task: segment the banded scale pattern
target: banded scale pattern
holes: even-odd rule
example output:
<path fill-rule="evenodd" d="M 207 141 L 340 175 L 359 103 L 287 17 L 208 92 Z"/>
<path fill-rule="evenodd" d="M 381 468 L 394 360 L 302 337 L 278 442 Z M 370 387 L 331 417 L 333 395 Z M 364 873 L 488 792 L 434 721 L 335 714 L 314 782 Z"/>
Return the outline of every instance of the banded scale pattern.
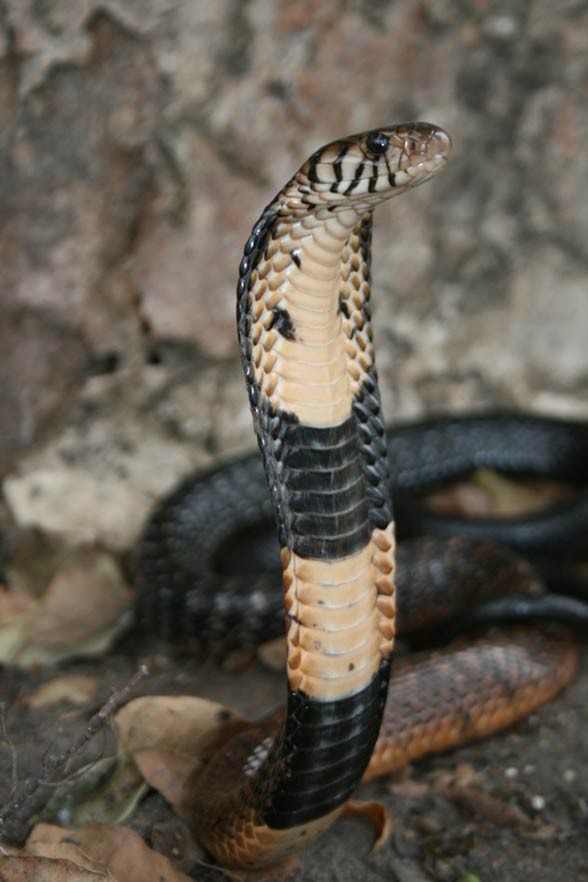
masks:
<path fill-rule="evenodd" d="M 276 519 L 281 552 L 286 618 L 288 691 L 285 717 L 277 729 L 260 740 L 245 734 L 232 747 L 245 774 L 222 775 L 227 756 L 214 758 L 199 777 L 193 824 L 202 843 L 225 865 L 256 866 L 271 863 L 318 833 L 342 807 L 363 775 L 377 738 L 386 696 L 395 620 L 394 587 L 395 555 L 394 526 L 386 489 L 389 479 L 370 320 L 370 240 L 373 207 L 380 201 L 419 184 L 444 166 L 450 147 L 448 135 L 427 123 L 416 123 L 345 138 L 317 151 L 262 213 L 245 247 L 237 290 L 237 318 L 243 366 L 256 431 Z"/>

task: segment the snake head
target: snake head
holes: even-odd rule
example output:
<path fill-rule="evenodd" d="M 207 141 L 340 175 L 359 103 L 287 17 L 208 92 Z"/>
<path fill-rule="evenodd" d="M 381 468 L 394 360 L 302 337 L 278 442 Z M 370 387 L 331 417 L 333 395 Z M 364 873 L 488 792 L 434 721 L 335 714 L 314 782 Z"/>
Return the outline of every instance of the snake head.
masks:
<path fill-rule="evenodd" d="M 305 207 L 307 211 L 322 208 L 332 211 L 352 206 L 357 209 L 367 210 L 377 203 L 423 182 L 445 167 L 451 148 L 451 140 L 444 130 L 429 123 L 415 122 L 376 129 L 339 139 L 317 150 L 295 175 L 286 193 L 288 207 L 294 210 Z"/>

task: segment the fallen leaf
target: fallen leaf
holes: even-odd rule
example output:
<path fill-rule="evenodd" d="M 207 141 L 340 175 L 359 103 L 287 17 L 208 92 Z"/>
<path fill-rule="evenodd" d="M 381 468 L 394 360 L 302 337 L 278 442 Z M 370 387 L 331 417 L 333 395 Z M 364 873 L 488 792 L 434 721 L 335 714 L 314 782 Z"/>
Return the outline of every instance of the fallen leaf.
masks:
<path fill-rule="evenodd" d="M 469 517 L 495 516 L 500 517 L 515 517 L 536 512 L 573 497 L 573 488 L 561 482 L 531 480 L 533 481 L 515 480 L 492 469 L 481 468 L 475 471 L 467 481 L 460 481 L 427 496 L 425 500 L 427 507 L 446 514 Z"/>
<path fill-rule="evenodd" d="M 113 727 L 122 752 L 128 754 L 147 749 L 156 748 L 187 754 L 193 757 L 205 757 L 248 725 L 242 717 L 220 704 L 192 696 L 144 696 L 127 703 L 113 718 Z"/>
<path fill-rule="evenodd" d="M 117 755 L 98 760 L 76 773 L 75 777 L 59 785 L 44 809 L 43 820 L 77 826 L 87 824 L 119 824 L 130 816 L 150 786 L 156 787 L 175 807 L 179 799 L 177 795 L 181 774 L 185 773 L 184 781 L 200 766 L 204 758 L 248 724 L 243 719 L 220 704 L 189 696 L 144 696 L 127 703 L 112 717 L 111 725 L 117 741 Z"/>
<path fill-rule="evenodd" d="M 89 703 L 94 697 L 98 683 L 97 678 L 85 675 L 65 675 L 51 680 L 36 689 L 24 702 L 34 709 L 38 709 L 62 702 L 83 706 Z"/>
<path fill-rule="evenodd" d="M 424 505 L 434 511 L 452 516 L 475 517 L 489 516 L 492 512 L 492 502 L 486 490 L 470 482 L 459 482 L 428 495 L 424 499 Z"/>
<path fill-rule="evenodd" d="M 160 792 L 180 817 L 186 817 L 183 802 L 185 784 L 209 756 L 228 740 L 249 725 L 244 719 L 220 704 L 192 696 L 144 696 L 128 703 L 116 715 L 113 722 L 119 745 L 119 760 L 121 767 L 130 761 L 148 783 Z"/>
<path fill-rule="evenodd" d="M 436 789 L 441 789 L 449 787 L 470 788 L 475 786 L 479 787 L 481 783 L 480 775 L 470 763 L 463 762 L 450 769 L 439 772 L 435 779 L 435 785 Z"/>
<path fill-rule="evenodd" d="M 125 821 L 132 815 L 140 801 L 147 791 L 148 787 L 135 764 L 131 760 L 120 761 L 118 756 L 100 758 L 76 772 L 74 776 L 58 785 L 45 806 L 41 816 L 43 821 L 56 821 L 63 825 L 76 826 L 99 823 L 116 824 Z"/>
<path fill-rule="evenodd" d="M 255 659 L 255 650 L 233 650 L 226 656 L 219 660 L 221 669 L 229 673 L 238 672 L 248 669 Z"/>
<path fill-rule="evenodd" d="M 21 591 L 14 590 L 5 584 L 0 584 L 0 623 L 4 624 L 7 620 L 20 615 L 32 604 L 34 604 L 34 599 L 29 595 Z"/>
<path fill-rule="evenodd" d="M 28 620 L 38 614 L 38 601 L 24 591 L 16 590 L 3 584 L 0 588 L 0 662 L 11 661 L 26 638 Z"/>
<path fill-rule="evenodd" d="M 478 789 L 471 787 L 462 787 L 454 785 L 438 788 L 441 795 L 448 800 L 460 806 L 463 810 L 476 815 L 498 826 L 507 826 L 517 829 L 529 828 L 531 822 L 529 817 L 518 807 L 485 793 Z"/>
<path fill-rule="evenodd" d="M 103 865 L 93 859 L 88 855 L 76 844 L 70 841 L 64 841 L 54 842 L 48 841 L 44 842 L 40 840 L 36 842 L 32 840 L 25 847 L 26 854 L 38 857 L 45 858 L 55 861 L 69 860 L 79 867 L 101 876 L 111 878 L 109 873 Z"/>
<path fill-rule="evenodd" d="M 59 859 L 26 855 L 0 857 L 0 882 L 110 882 L 118 882 L 105 870 L 96 871 L 91 869 L 87 869 L 75 862 L 64 858 Z"/>
<path fill-rule="evenodd" d="M 31 607 L 26 612 L 19 616 L 12 616 L 0 622 L 0 663 L 4 664 L 13 662 L 20 648 L 26 642 L 28 623 L 32 609 L 37 609 L 38 605 L 36 601 L 31 601 Z"/>
<path fill-rule="evenodd" d="M 377 801 L 364 801 L 350 800 L 345 804 L 342 815 L 349 817 L 362 817 L 368 820 L 374 827 L 376 831 L 376 839 L 370 851 L 371 855 L 377 853 L 386 843 L 389 839 L 392 831 L 392 819 L 390 813 L 383 804 Z"/>
<path fill-rule="evenodd" d="M 286 657 L 287 651 L 286 646 L 286 642 L 283 637 L 279 637 L 261 644 L 258 648 L 257 653 L 258 657 L 263 664 L 271 670 L 280 672 L 286 669 Z"/>
<path fill-rule="evenodd" d="M 541 826 L 529 831 L 522 831 L 522 835 L 526 838 L 538 840 L 542 842 L 549 842 L 556 838 L 559 832 L 557 826 L 554 824 L 542 824 Z"/>
<path fill-rule="evenodd" d="M 479 469 L 474 474 L 473 479 L 476 485 L 487 493 L 491 501 L 491 510 L 494 515 L 506 517 L 520 515 L 540 510 L 545 504 L 541 494 L 531 487 L 507 477 L 491 469 Z"/>
<path fill-rule="evenodd" d="M 128 625 L 131 618 L 132 594 L 116 562 L 110 555 L 91 549 L 82 549 L 71 554 L 59 568 L 41 597 L 27 601 L 21 612 L 0 620 L 0 661 L 27 668 L 40 664 L 54 664 L 67 658 L 103 654 L 114 640 Z"/>
<path fill-rule="evenodd" d="M 415 780 L 412 776 L 414 772 L 410 766 L 402 769 L 397 772 L 385 782 L 388 790 L 396 795 L 407 798 L 420 798 L 429 793 L 431 786 L 428 782 Z"/>
<path fill-rule="evenodd" d="M 182 803 L 186 781 L 195 773 L 202 763 L 199 758 L 176 752 L 153 748 L 135 752 L 133 756 L 139 770 L 144 780 L 161 794 L 179 816 L 183 816 Z"/>
<path fill-rule="evenodd" d="M 49 584 L 42 600 L 42 616 L 37 616 L 31 624 L 27 643 L 16 660 L 26 664 L 45 660 L 43 656 L 48 655 L 51 661 L 61 660 L 75 654 L 93 654 L 105 650 L 120 631 L 128 625 L 133 594 L 125 581 L 118 565 L 110 555 L 91 549 L 81 549 L 72 554 L 61 566 Z"/>
<path fill-rule="evenodd" d="M 191 882 L 188 876 L 176 869 L 168 858 L 150 849 L 136 832 L 124 827 L 91 826 L 75 829 L 67 829 L 45 824 L 39 824 L 33 830 L 26 844 L 26 849 L 39 851 L 62 844 L 75 846 L 87 856 L 105 867 L 111 873 L 102 878 L 113 878 L 120 882 Z M 72 882 L 64 876 L 64 881 Z M 95 877 L 91 882 L 98 882 Z"/>

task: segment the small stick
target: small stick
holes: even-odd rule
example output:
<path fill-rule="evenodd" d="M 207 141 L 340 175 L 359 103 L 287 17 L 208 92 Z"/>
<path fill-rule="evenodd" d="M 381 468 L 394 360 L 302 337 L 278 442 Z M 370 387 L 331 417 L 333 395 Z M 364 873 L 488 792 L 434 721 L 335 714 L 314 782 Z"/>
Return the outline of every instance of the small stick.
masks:
<path fill-rule="evenodd" d="M 19 845 L 26 839 L 38 813 L 42 810 L 50 794 L 57 784 L 62 783 L 71 773 L 70 764 L 73 759 L 80 756 L 87 745 L 96 734 L 103 729 L 111 717 L 129 698 L 130 693 L 149 673 L 146 666 L 141 666 L 127 684 L 120 690 L 114 692 L 96 714 L 92 716 L 82 734 L 62 753 L 49 757 L 44 764 L 43 772 L 39 777 L 26 779 L 18 789 L 16 777 L 16 752 L 7 735 L 3 712 L 0 710 L 0 733 L 11 749 L 13 782 L 11 797 L 0 811 L 0 834 L 9 841 Z"/>
<path fill-rule="evenodd" d="M 13 798 L 17 788 L 18 780 L 18 759 L 17 752 L 11 739 L 8 734 L 6 723 L 6 707 L 5 702 L 0 702 L 0 733 L 4 742 L 7 746 L 10 754 L 11 762 L 11 786 L 9 799 Z"/>

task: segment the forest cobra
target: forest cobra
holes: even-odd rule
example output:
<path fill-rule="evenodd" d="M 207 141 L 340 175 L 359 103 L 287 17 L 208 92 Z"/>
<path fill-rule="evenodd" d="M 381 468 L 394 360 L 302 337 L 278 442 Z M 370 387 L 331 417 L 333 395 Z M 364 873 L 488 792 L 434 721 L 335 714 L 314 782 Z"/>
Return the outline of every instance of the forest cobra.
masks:
<path fill-rule="evenodd" d="M 391 480 L 375 365 L 370 318 L 370 245 L 373 207 L 429 179 L 446 165 L 451 141 L 444 131 L 426 122 L 394 126 L 340 139 L 315 152 L 264 210 L 247 241 L 239 270 L 237 313 L 243 368 L 280 544 L 287 636 L 287 708 L 246 729 L 215 754 L 193 783 L 193 827 L 201 843 L 226 867 L 269 866 L 309 841 L 333 822 L 361 779 L 398 767 L 412 757 L 486 734 L 512 723 L 555 694 L 576 672 L 576 653 L 572 643 L 539 633 L 477 642 L 400 663 L 388 690 L 392 647 L 397 628 L 427 617 L 417 591 L 400 594 L 398 618 L 395 594 L 395 532 L 388 486 Z M 197 589 L 169 570 L 171 558 L 180 558 L 199 530 L 226 535 L 249 508 L 266 515 L 269 504 L 259 498 L 256 468 L 230 467 L 211 475 L 221 493 L 186 511 L 184 486 L 151 518 L 140 545 L 138 578 L 144 614 L 166 635 L 186 640 L 203 621 L 215 637 L 215 621 L 224 619 L 219 630 L 255 630 L 260 637 L 275 602 L 265 600 L 252 578 L 247 601 L 252 613 L 228 613 L 227 593 L 209 597 L 212 580 L 202 579 Z M 482 546 L 484 565 L 495 572 L 514 566 L 532 594 L 534 577 L 505 553 Z M 456 539 L 452 549 L 469 570 L 467 591 L 480 587 L 479 562 L 470 560 L 471 541 Z M 427 601 L 447 606 L 439 591 L 455 592 L 452 567 L 428 592 Z M 231 485 L 234 505 L 222 505 L 222 488 Z M 586 444 L 586 430 L 579 441 L 572 430 L 570 444 Z"/>

